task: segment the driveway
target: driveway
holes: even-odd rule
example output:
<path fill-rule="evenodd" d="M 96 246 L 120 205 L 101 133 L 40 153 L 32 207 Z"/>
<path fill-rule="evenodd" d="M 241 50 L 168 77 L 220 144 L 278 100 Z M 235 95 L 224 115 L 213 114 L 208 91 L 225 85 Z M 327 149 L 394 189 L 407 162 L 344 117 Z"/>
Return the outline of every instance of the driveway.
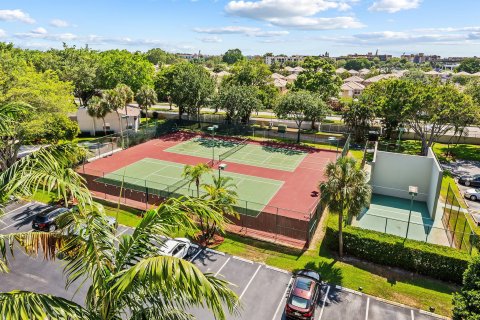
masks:
<path fill-rule="evenodd" d="M 285 320 L 284 307 L 292 279 L 292 275 L 287 271 L 208 249 L 204 250 L 197 247 L 187 258 L 199 268 L 204 274 L 208 272 L 227 280 L 240 299 L 239 313 L 235 315 L 227 315 L 228 320 Z M 318 302 L 314 320 L 347 319 L 371 320 L 390 319 L 413 319 L 429 320 L 441 318 L 423 311 L 381 300 L 352 290 L 330 285 L 324 285 L 321 297 Z M 39 258 L 35 259 L 18 252 L 10 262 L 11 272 L 7 274 L 0 274 L 0 293 L 16 289 L 47 293 L 70 299 L 83 305 L 88 286 L 84 286 L 76 292 L 78 286 L 72 286 L 66 291 L 62 261 L 44 261 Z M 39 203 L 32 202 L 17 205 L 0 219 L 0 234 L 31 231 L 32 216 L 46 206 Z M 200 320 L 214 319 L 208 310 L 198 308 L 190 311 Z M 131 233 L 133 229 L 123 226 L 119 226 L 117 235 Z"/>

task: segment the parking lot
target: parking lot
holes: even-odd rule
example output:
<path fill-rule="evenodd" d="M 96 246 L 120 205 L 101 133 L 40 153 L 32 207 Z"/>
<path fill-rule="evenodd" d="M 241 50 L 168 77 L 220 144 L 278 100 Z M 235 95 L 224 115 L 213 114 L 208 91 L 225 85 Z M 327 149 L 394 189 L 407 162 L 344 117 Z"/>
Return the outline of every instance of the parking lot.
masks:
<path fill-rule="evenodd" d="M 211 273 L 230 282 L 232 288 L 240 298 L 239 313 L 235 315 L 229 315 L 227 319 L 238 320 L 242 319 L 251 320 L 271 320 L 285 319 L 284 310 L 287 295 L 293 276 L 288 272 L 237 257 L 206 249 L 195 248 L 189 255 L 187 259 L 191 261 L 202 271 Z M 335 286 L 324 285 L 323 293 L 318 302 L 314 319 L 360 319 L 364 320 L 397 319 L 439 319 L 436 316 L 414 309 L 385 302 L 361 293 Z M 70 299 L 78 303 L 83 304 L 87 286 L 82 287 L 75 293 L 77 287 L 72 285 L 67 292 L 65 288 L 65 278 L 62 271 L 63 266 L 61 261 L 44 261 L 40 259 L 34 259 L 18 253 L 11 262 L 11 272 L 7 274 L 0 274 L 0 291 L 4 292 L 16 289 L 47 293 Z M 45 205 L 37 203 L 18 203 L 7 209 L 9 212 L 0 219 L 0 233 L 4 234 L 31 230 L 31 222 L 35 214 L 43 209 Z M 200 320 L 214 319 L 207 310 L 197 309 L 190 311 Z M 132 229 L 120 225 L 117 234 L 131 233 Z"/>
<path fill-rule="evenodd" d="M 201 271 L 211 273 L 230 282 L 233 290 L 239 295 L 241 302 L 239 315 L 228 316 L 228 319 L 237 319 L 253 320 L 260 319 L 275 320 L 285 319 L 284 309 L 292 278 L 292 275 L 288 272 L 240 258 L 213 251 L 207 249 L 207 251 L 197 252 L 196 256 L 192 257 L 192 261 Z M 438 319 L 438 317 L 423 311 L 389 303 L 358 292 L 336 286 L 324 285 L 323 293 L 318 302 L 314 319 L 360 319 L 364 320 L 403 319 Z M 214 319 L 207 311 L 195 309 L 194 313 L 198 319 Z"/>
<path fill-rule="evenodd" d="M 480 162 L 476 161 L 459 160 L 453 163 L 447 164 L 442 164 L 445 168 L 452 172 L 454 176 L 461 193 L 462 197 L 464 196 L 464 192 L 469 189 L 474 187 L 467 187 L 459 184 L 457 179 L 461 176 L 471 176 L 475 175 L 480 174 Z M 480 213 L 480 200 L 472 201 L 466 198 L 465 200 L 469 207 L 469 211 L 472 213 Z"/>

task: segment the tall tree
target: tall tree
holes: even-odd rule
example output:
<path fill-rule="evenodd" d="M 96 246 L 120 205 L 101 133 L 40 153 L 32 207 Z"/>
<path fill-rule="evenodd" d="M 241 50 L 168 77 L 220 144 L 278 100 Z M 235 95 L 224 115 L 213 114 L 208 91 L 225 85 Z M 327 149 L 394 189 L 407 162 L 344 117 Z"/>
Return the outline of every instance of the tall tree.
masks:
<path fill-rule="evenodd" d="M 243 55 L 240 49 L 230 49 L 223 55 L 222 60 L 224 62 L 231 65 L 235 63 L 244 59 Z"/>
<path fill-rule="evenodd" d="M 103 106 L 108 110 L 107 114 L 114 111 L 117 115 L 118 122 L 120 130 L 122 145 L 124 148 L 123 126 L 123 122 L 119 110 L 122 110 L 125 106 L 125 97 L 121 90 L 111 89 L 102 92 Z"/>
<path fill-rule="evenodd" d="M 87 107 L 87 112 L 92 119 L 93 120 L 94 132 L 96 132 L 95 123 L 95 118 L 102 119 L 103 123 L 103 129 L 105 137 L 107 134 L 106 124 L 105 119 L 106 115 L 110 112 L 109 107 L 103 97 L 95 96 L 91 98 L 89 103 Z"/>
<path fill-rule="evenodd" d="M 184 199 L 170 199 L 154 210 L 148 211 L 131 235 L 123 235 L 119 238 L 115 238 L 115 232 L 108 224 L 104 214 L 94 210 L 81 210 L 74 215 L 68 214 L 62 217 L 62 231 L 47 233 L 0 235 L 0 264 L 3 270 L 8 270 L 8 262 L 5 248 L 11 245 L 25 247 L 32 256 L 41 251 L 43 242 L 50 245 L 43 250 L 45 259 L 54 259 L 57 253 L 62 252 L 64 256 L 66 283 L 67 288 L 76 282 L 89 287 L 82 305 L 58 296 L 24 291 L 14 291 L 0 294 L 0 307 L 3 316 L 9 319 L 25 318 L 32 319 L 118 319 L 122 318 L 135 319 L 192 319 L 187 310 L 197 307 L 206 307 L 212 312 L 215 319 L 226 319 L 225 309 L 232 313 L 236 312 L 238 298 L 225 281 L 203 273 L 192 263 L 181 259 L 161 255 L 160 249 L 165 240 L 162 236 L 171 234 L 180 226 L 189 234 L 193 234 L 196 228 L 192 216 L 208 214 L 221 216 L 213 201 L 186 198 Z M 92 280 L 85 284 L 84 279 Z"/>
<path fill-rule="evenodd" d="M 225 224 L 229 222 L 228 217 L 234 217 L 238 218 L 238 213 L 236 213 L 233 207 L 238 201 L 238 195 L 236 191 L 237 187 L 232 178 L 228 177 L 219 177 L 212 175 L 213 184 L 203 184 L 202 187 L 206 193 L 201 198 L 207 199 L 215 204 L 224 218 L 220 220 L 221 224 L 220 227 L 218 219 L 211 219 L 207 216 L 202 217 L 200 228 L 202 232 L 202 238 L 206 244 L 211 240 L 219 229 L 223 230 Z"/>
<path fill-rule="evenodd" d="M 232 122 L 230 121 L 248 123 L 250 117 L 252 112 L 260 110 L 262 106 L 261 102 L 258 98 L 258 89 L 252 86 L 234 85 L 222 85 L 215 100 L 215 105 L 217 109 L 225 110 L 227 121 Z"/>
<path fill-rule="evenodd" d="M 369 69 L 372 65 L 372 64 L 368 59 L 364 58 L 360 58 L 358 59 L 352 59 L 345 62 L 344 68 L 348 70 L 356 70 L 358 71 L 362 69 Z"/>
<path fill-rule="evenodd" d="M 343 227 L 345 219 L 345 213 L 347 213 L 347 218 L 350 219 L 354 216 L 358 215 L 369 203 L 371 196 L 371 188 L 367 181 L 366 173 L 358 167 L 355 159 L 347 157 L 341 157 L 335 162 L 328 163 L 324 173 L 328 180 L 321 183 L 319 187 L 322 201 L 327 204 L 331 212 L 338 214 L 338 229 L 339 251 L 339 256 L 343 258 Z"/>
<path fill-rule="evenodd" d="M 345 123 L 354 133 L 354 138 L 356 142 L 360 142 L 364 141 L 367 133 L 370 127 L 371 122 L 375 119 L 375 109 L 371 105 L 365 104 L 360 101 L 353 100 L 347 104 L 343 111 L 343 119 Z"/>
<path fill-rule="evenodd" d="M 266 64 L 261 61 L 255 60 L 243 60 L 236 63 L 230 70 L 231 75 L 224 78 L 222 84 L 232 85 L 251 86 L 258 89 L 258 96 L 264 108 L 274 108 L 278 94 L 278 90 L 274 87 L 270 69 Z"/>
<path fill-rule="evenodd" d="M 457 71 L 464 71 L 472 74 L 475 73 L 480 72 L 480 59 L 475 57 L 470 57 L 472 58 L 467 58 L 461 61 L 460 65 L 458 66 Z"/>
<path fill-rule="evenodd" d="M 124 50 L 111 50 L 100 53 L 99 65 L 97 74 L 98 78 L 98 85 L 99 89 L 113 89 L 119 84 L 126 84 L 135 92 L 143 85 L 153 85 L 154 67 L 145 57 L 141 52 L 134 53 Z"/>
<path fill-rule="evenodd" d="M 150 107 L 156 103 L 157 96 L 155 91 L 152 86 L 143 85 L 138 91 L 135 99 L 141 109 L 145 108 L 145 115 L 148 122 L 148 111 L 149 107 Z"/>
<path fill-rule="evenodd" d="M 207 105 L 210 101 L 213 95 L 215 88 L 215 82 L 212 78 L 207 70 L 202 66 L 186 62 L 175 65 L 175 73 L 173 79 L 172 101 L 176 104 L 179 109 L 179 120 L 181 120 L 182 114 L 186 112 L 191 115 L 196 115 L 199 126 L 200 126 L 200 118 L 201 108 Z"/>
<path fill-rule="evenodd" d="M 298 128 L 297 139 L 297 143 L 300 143 L 301 129 L 303 122 L 312 118 L 318 119 L 327 114 L 328 108 L 322 99 L 317 95 L 305 90 L 297 91 L 288 93 L 281 98 L 274 110 L 278 118 L 286 119 L 285 118 L 294 120 Z"/>
<path fill-rule="evenodd" d="M 211 167 L 206 164 L 202 163 L 200 163 L 196 165 L 185 165 L 185 166 L 182 173 L 182 177 L 190 181 L 190 184 L 194 183 L 196 187 L 197 194 L 197 198 L 200 198 L 200 189 L 202 176 L 212 171 Z"/>
<path fill-rule="evenodd" d="M 480 318 L 480 256 L 475 256 L 469 265 L 463 276 L 463 284 L 461 290 L 458 292 L 454 293 L 453 302 L 454 307 L 453 310 L 453 320 L 475 320 Z"/>
<path fill-rule="evenodd" d="M 328 104 L 331 99 L 338 96 L 342 82 L 341 78 L 336 73 L 335 67 L 329 60 L 318 58 L 307 57 L 303 64 L 304 71 L 299 74 L 292 87 L 293 91 L 302 90 L 306 90 L 319 95 L 324 102 Z M 316 119 L 312 117 L 312 129 L 314 129 Z"/>
<path fill-rule="evenodd" d="M 154 87 L 159 101 L 167 101 L 169 104 L 169 109 L 172 110 L 172 104 L 173 102 L 172 97 L 172 93 L 175 89 L 174 76 L 176 72 L 176 66 L 167 66 L 169 67 L 164 67 L 160 69 L 155 76 L 154 81 Z"/>
<path fill-rule="evenodd" d="M 155 48 L 148 50 L 145 54 L 146 59 L 153 64 L 158 66 L 160 67 L 166 64 L 171 64 L 176 63 L 180 60 L 175 54 L 169 53 L 159 48 Z"/>

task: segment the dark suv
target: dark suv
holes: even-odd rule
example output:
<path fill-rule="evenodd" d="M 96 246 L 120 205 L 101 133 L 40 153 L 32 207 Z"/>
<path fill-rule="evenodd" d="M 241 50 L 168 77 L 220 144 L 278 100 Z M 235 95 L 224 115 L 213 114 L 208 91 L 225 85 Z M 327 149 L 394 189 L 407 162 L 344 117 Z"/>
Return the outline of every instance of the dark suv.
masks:
<path fill-rule="evenodd" d="M 322 283 L 320 274 L 311 270 L 300 270 L 294 275 L 294 279 L 285 308 L 285 314 L 287 319 L 296 319 L 307 320 L 314 319 L 314 314 L 317 302 L 320 296 Z"/>
<path fill-rule="evenodd" d="M 40 231 L 47 231 L 51 232 L 57 230 L 56 220 L 59 216 L 69 211 L 69 209 L 64 207 L 49 207 L 36 215 L 32 222 L 32 229 Z"/>

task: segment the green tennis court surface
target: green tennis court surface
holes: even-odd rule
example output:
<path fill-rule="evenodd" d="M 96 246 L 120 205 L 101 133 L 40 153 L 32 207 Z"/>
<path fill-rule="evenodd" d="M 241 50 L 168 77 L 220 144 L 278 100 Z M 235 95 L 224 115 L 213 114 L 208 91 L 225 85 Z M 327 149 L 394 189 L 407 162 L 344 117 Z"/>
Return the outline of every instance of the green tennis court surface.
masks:
<path fill-rule="evenodd" d="M 96 181 L 116 186 L 121 186 L 123 181 L 124 188 L 130 189 L 163 197 L 177 197 L 181 195 L 185 195 L 196 196 L 196 190 L 194 185 L 189 186 L 181 176 L 184 166 L 183 164 L 159 160 L 157 159 L 146 158 L 108 174 Z M 237 187 L 237 192 L 240 200 L 235 207 L 238 213 L 254 216 L 258 215 L 283 185 L 282 181 L 240 174 L 225 171 L 220 174 L 225 177 L 231 177 L 234 183 Z M 203 177 L 202 183 L 207 184 L 212 184 L 212 179 L 211 175 L 207 174 Z M 212 174 L 218 175 L 217 170 L 213 170 Z"/>
<path fill-rule="evenodd" d="M 354 218 L 353 225 L 362 228 L 392 234 L 402 237 L 406 236 L 411 200 L 376 194 L 373 194 L 370 207 L 356 218 Z M 408 233 L 408 238 L 413 240 L 426 241 L 433 243 L 444 244 L 445 234 L 444 230 L 433 227 L 434 223 L 429 214 L 428 208 L 425 202 L 414 201 L 412 208 L 411 221 Z"/>
<path fill-rule="evenodd" d="M 239 146 L 239 142 L 199 137 L 176 145 L 165 150 L 165 151 L 175 153 L 201 157 L 211 159 L 214 155 L 216 160 L 218 160 L 218 156 L 235 148 L 240 147 L 240 149 L 227 157 L 225 161 L 255 166 L 293 172 L 303 160 L 308 153 L 299 150 L 269 146 L 263 146 L 255 144 L 247 144 L 243 146 Z"/>

